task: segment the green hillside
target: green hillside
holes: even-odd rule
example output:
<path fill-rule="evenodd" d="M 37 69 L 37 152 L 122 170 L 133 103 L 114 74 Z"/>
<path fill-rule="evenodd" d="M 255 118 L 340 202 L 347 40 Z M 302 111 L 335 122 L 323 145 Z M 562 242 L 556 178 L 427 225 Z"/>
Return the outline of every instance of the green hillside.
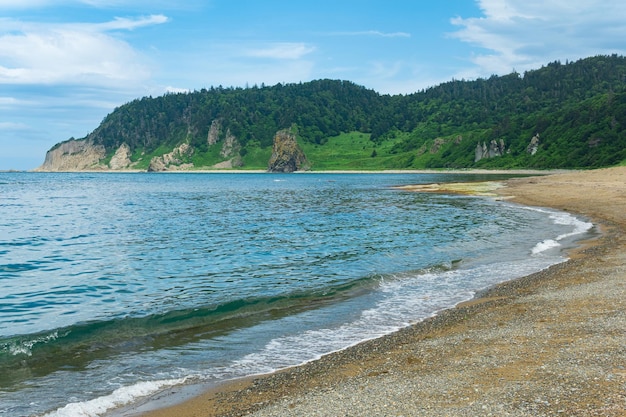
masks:
<path fill-rule="evenodd" d="M 594 57 L 568 63 L 555 62 L 536 70 L 469 81 L 455 80 L 409 95 L 383 95 L 348 81 L 320 80 L 305 83 L 254 87 L 245 89 L 216 87 L 188 93 L 138 99 L 115 109 L 86 139 L 105 147 L 108 160 L 123 143 L 129 146 L 135 168 L 147 168 L 152 158 L 170 152 L 182 143 L 188 144 L 190 150 L 179 158 L 181 163 L 193 164 L 191 169 L 207 168 L 226 160 L 236 161 L 240 169 L 266 169 L 274 136 L 281 128 L 297 132 L 297 140 L 314 170 L 347 169 L 466 168 L 591 168 L 614 165 L 626 161 L 626 58 L 614 55 Z"/>

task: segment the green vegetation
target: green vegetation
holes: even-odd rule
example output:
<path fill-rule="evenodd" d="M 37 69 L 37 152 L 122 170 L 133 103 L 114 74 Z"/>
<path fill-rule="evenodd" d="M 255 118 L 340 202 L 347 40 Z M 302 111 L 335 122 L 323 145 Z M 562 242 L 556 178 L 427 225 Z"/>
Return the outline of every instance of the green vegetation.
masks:
<path fill-rule="evenodd" d="M 369 169 L 378 169 L 375 159 L 371 157 L 372 152 L 375 148 L 375 144 L 369 139 L 370 135 L 358 132 L 350 132 L 328 138 L 323 145 L 302 141 L 299 144 L 303 150 L 308 159 L 313 162 L 311 168 L 315 170 L 356 169 L 358 168 Z"/>
<path fill-rule="evenodd" d="M 565 64 L 555 62 L 537 70 L 472 81 L 455 80 L 409 95 L 382 95 L 348 81 L 320 80 L 305 83 L 255 87 L 245 89 L 216 87 L 185 94 L 168 94 L 159 98 L 146 97 L 121 106 L 105 118 L 99 127 L 88 136 L 94 143 L 104 145 L 109 156 L 123 143 L 128 144 L 138 168 L 147 168 L 152 157 L 165 154 L 181 143 L 189 143 L 195 151 L 188 159 L 196 168 L 209 167 L 230 158 L 219 155 L 226 135 L 234 135 L 240 148 L 238 156 L 243 163 L 243 169 L 265 169 L 272 150 L 273 137 L 280 129 L 291 128 L 297 131 L 298 140 L 314 170 L 347 169 L 375 170 L 402 168 L 588 168 L 614 165 L 626 162 L 626 58 L 614 55 L 593 57 Z M 476 147 L 485 143 L 487 148 L 492 141 L 504 144 L 505 154 L 475 161 Z M 207 136 L 214 120 L 221 124 L 217 143 L 208 145 Z M 526 151 L 534 135 L 540 139 L 534 156 Z"/>

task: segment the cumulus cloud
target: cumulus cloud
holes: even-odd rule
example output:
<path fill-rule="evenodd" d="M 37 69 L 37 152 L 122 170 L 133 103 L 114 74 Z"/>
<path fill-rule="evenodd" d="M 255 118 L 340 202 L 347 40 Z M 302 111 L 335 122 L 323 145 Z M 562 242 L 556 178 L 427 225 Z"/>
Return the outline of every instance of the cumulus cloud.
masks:
<path fill-rule="evenodd" d="M 149 71 L 140 54 L 126 42 L 108 33 L 115 30 L 130 30 L 150 25 L 165 23 L 168 19 L 160 14 L 136 19 L 126 19 L 118 18 L 112 21 L 98 24 L 37 24 L 0 18 L 0 83 L 9 84 L 45 84 L 60 83 L 75 84 L 92 83 L 100 85 L 141 80 L 149 76 Z"/>
<path fill-rule="evenodd" d="M 483 16 L 476 18 L 465 18 L 459 17 L 452 19 L 452 23 L 460 28 L 452 36 L 484 50 L 475 54 L 472 58 L 477 67 L 467 73 L 469 77 L 508 73 L 515 69 L 521 71 L 539 67 L 548 62 L 556 60 L 573 60 L 593 55 L 617 53 L 624 54 L 626 50 L 623 40 L 626 36 L 626 25 L 622 22 L 626 12 L 626 2 L 609 2 L 602 0 L 553 0 L 548 2 L 531 0 L 477 0 Z"/>

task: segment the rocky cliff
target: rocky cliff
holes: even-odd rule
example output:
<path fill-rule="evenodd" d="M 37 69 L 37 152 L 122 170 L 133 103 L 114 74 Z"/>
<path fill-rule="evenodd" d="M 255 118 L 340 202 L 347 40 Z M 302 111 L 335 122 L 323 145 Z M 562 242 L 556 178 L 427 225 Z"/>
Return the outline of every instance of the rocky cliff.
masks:
<path fill-rule="evenodd" d="M 272 155 L 268 164 L 268 172 L 283 172 L 287 173 L 296 171 L 309 169 L 309 164 L 302 150 L 297 143 L 295 135 L 287 130 L 281 130 L 274 136 Z"/>
<path fill-rule="evenodd" d="M 185 170 L 193 168 L 193 164 L 186 161 L 194 154 L 194 148 L 187 144 L 186 142 L 171 150 L 173 151 L 157 157 L 153 157 L 148 168 L 148 172 L 172 171 L 181 170 Z"/>
<path fill-rule="evenodd" d="M 52 148 L 47 153 L 43 164 L 34 171 L 71 171 L 100 170 L 108 168 L 101 165 L 100 162 L 106 155 L 106 151 L 103 145 L 96 145 L 89 140 L 79 140 L 71 139 Z"/>
<path fill-rule="evenodd" d="M 494 139 L 487 145 L 484 141 L 482 144 L 478 143 L 475 152 L 475 162 L 481 161 L 481 159 L 498 157 L 504 155 L 506 152 L 505 143 L 501 138 L 498 142 Z"/>
<path fill-rule="evenodd" d="M 535 155 L 537 152 L 539 148 L 540 142 L 539 134 L 537 133 L 531 140 L 529 144 L 526 149 L 526 152 L 531 155 Z"/>
<path fill-rule="evenodd" d="M 96 145 L 89 139 L 71 139 L 57 145 L 48 151 L 43 164 L 34 170 L 41 172 L 56 172 L 79 171 L 131 170 L 135 165 L 130 158 L 132 154 L 129 146 L 124 142 L 115 152 L 108 163 L 106 163 L 107 150 L 101 145 Z"/>
<path fill-rule="evenodd" d="M 109 163 L 109 168 L 113 170 L 120 170 L 128 168 L 133 164 L 130 158 L 131 154 L 130 147 L 125 143 L 123 143 L 114 154 Z"/>

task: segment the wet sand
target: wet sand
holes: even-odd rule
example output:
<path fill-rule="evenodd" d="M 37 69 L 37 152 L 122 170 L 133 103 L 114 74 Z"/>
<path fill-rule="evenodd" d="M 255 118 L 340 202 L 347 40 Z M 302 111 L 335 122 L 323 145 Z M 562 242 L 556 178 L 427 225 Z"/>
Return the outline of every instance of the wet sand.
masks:
<path fill-rule="evenodd" d="M 485 416 L 626 416 L 626 167 L 510 179 L 487 191 L 523 204 L 555 208 L 579 214 L 593 221 L 602 234 L 570 254 L 571 260 L 535 274 L 499 285 L 460 305 L 422 322 L 382 338 L 366 342 L 307 364 L 265 376 L 245 379 L 226 384 L 183 403 L 143 414 L 150 417 L 223 416 Z M 130 410 L 126 415 L 138 415 Z"/>

